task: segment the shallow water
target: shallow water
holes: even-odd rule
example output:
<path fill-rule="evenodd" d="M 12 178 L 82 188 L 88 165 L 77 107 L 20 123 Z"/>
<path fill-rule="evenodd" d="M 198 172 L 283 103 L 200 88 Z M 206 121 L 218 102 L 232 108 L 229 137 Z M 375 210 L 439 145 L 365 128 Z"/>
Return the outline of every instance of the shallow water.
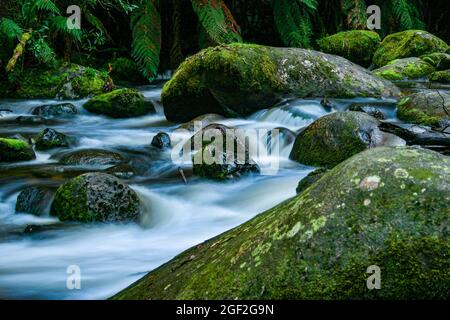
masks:
<path fill-rule="evenodd" d="M 97 148 L 120 151 L 129 159 L 138 159 L 145 165 L 142 174 L 129 180 L 130 186 L 137 191 L 145 207 L 145 211 L 140 224 L 111 223 L 107 224 L 89 224 L 67 223 L 46 231 L 29 234 L 23 234 L 24 227 L 31 224 L 54 224 L 57 220 L 51 217 L 39 217 L 15 212 L 16 198 L 21 189 L 31 184 L 44 184 L 56 187 L 68 178 L 90 168 L 72 168 L 59 165 L 53 155 L 62 151 L 38 152 L 34 161 L 0 165 L 0 298 L 67 299 L 104 299 L 124 288 L 148 272 L 188 248 L 238 225 L 258 214 L 295 195 L 295 189 L 298 181 L 313 169 L 288 160 L 293 141 L 279 141 L 280 153 L 273 155 L 279 162 L 279 170 L 272 175 L 248 176 L 234 181 L 219 183 L 188 176 L 188 185 L 183 184 L 175 164 L 171 162 L 170 151 L 159 152 L 150 147 L 151 138 L 160 131 L 171 132 L 178 126 L 165 120 L 162 108 L 159 104 L 161 86 L 147 86 L 139 88 L 144 96 L 157 104 L 157 113 L 139 118 L 117 120 L 90 114 L 81 108 L 85 100 L 70 101 L 79 109 L 79 114 L 72 120 L 33 125 L 17 125 L 11 121 L 20 115 L 29 115 L 33 107 L 48 103 L 59 103 L 54 100 L 0 100 L 0 109 L 11 109 L 12 113 L 2 113 L 0 120 L 0 137 L 21 134 L 28 138 L 49 127 L 77 138 L 78 142 L 74 149 Z M 283 127 L 295 132 L 327 113 L 346 109 L 351 102 L 377 102 L 372 99 L 336 100 L 336 110 L 327 110 L 320 105 L 319 100 L 307 100 L 300 99 L 286 101 L 275 108 L 260 111 L 245 119 L 228 119 L 218 122 L 241 128 L 264 128 L 269 129 Z M 67 268 L 71 265 L 78 265 L 81 271 L 81 290 L 70 290 L 66 288 Z M 384 112 L 389 119 L 395 117 L 394 101 L 388 101 Z M 180 135 L 173 138 L 180 140 L 186 140 L 191 135 Z M 266 160 L 262 157 L 255 160 L 261 164 Z"/>

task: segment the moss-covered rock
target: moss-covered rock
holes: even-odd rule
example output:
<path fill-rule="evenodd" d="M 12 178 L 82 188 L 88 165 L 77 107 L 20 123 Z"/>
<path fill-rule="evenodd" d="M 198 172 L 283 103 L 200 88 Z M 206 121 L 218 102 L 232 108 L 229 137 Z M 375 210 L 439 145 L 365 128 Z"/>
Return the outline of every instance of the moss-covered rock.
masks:
<path fill-rule="evenodd" d="M 321 168 L 320 168 L 311 172 L 305 177 L 301 180 L 299 182 L 296 189 L 296 193 L 299 194 L 301 193 L 320 179 L 327 171 L 327 169 Z"/>
<path fill-rule="evenodd" d="M 6 96 L 16 98 L 49 98 L 74 99 L 86 97 L 93 95 L 104 93 L 110 80 L 107 73 L 95 69 L 74 64 L 70 64 L 64 63 L 54 69 L 27 69 L 19 74 L 15 75 L 16 79 L 7 91 Z"/>
<path fill-rule="evenodd" d="M 149 83 L 149 80 L 144 77 L 139 70 L 138 65 L 133 61 L 125 57 L 118 57 L 109 62 L 110 71 L 110 75 L 113 79 L 115 84 L 119 84 L 123 83 L 126 84 L 130 83 L 141 84 Z"/>
<path fill-rule="evenodd" d="M 447 84 L 450 83 L 450 68 L 449 70 L 437 71 L 430 74 L 429 79 L 430 81 L 443 83 Z"/>
<path fill-rule="evenodd" d="M 75 116 L 78 112 L 76 106 L 70 103 L 63 103 L 59 104 L 55 104 L 38 106 L 32 109 L 32 115 L 34 115 L 46 118 L 71 118 Z"/>
<path fill-rule="evenodd" d="M 336 34 L 323 38 L 318 41 L 318 45 L 321 51 L 341 56 L 353 62 L 366 67 L 370 66 L 373 56 L 381 41 L 380 37 L 375 31 L 361 30 L 352 30 L 350 31 L 340 32 Z"/>
<path fill-rule="evenodd" d="M 445 126 L 449 120 L 448 110 L 450 110 L 450 94 L 446 92 L 442 92 L 435 90 L 427 90 L 418 92 L 406 97 L 399 101 L 397 108 L 397 114 L 398 118 L 407 122 L 432 126 L 437 127 Z"/>
<path fill-rule="evenodd" d="M 83 222 L 104 221 L 134 221 L 139 218 L 140 210 L 140 202 L 136 192 L 127 185 L 122 183 L 115 177 L 111 175 L 103 173 L 86 173 L 71 180 L 57 189 L 51 209 L 51 214 L 58 217 L 62 221 L 79 221 Z"/>
<path fill-rule="evenodd" d="M 307 97 L 357 97 L 377 97 L 399 95 L 398 89 L 390 82 L 371 75 L 369 71 L 341 57 L 310 50 L 295 48 L 278 48 L 249 44 L 232 44 L 204 49 L 181 64 L 171 80 L 165 84 L 162 93 L 162 101 L 168 121 L 183 122 L 188 121 L 197 116 L 208 113 L 215 113 L 230 117 L 248 115 L 258 110 L 271 107 L 286 96 Z"/>
<path fill-rule="evenodd" d="M 384 38 L 377 51 L 375 52 L 373 61 L 375 65 L 381 67 L 394 60 L 409 57 L 419 57 L 426 54 L 437 52 L 445 52 L 448 47 L 444 41 L 437 37 L 425 31 L 419 30 L 408 30 L 392 34 Z"/>
<path fill-rule="evenodd" d="M 32 214 L 40 216 L 48 214 L 53 196 L 53 192 L 48 187 L 42 186 L 30 186 L 21 191 L 18 196 L 15 208 L 16 212 L 20 212 Z"/>
<path fill-rule="evenodd" d="M 421 56 L 421 59 L 430 64 L 438 70 L 438 71 L 450 69 L 450 54 L 446 53 L 437 52 L 437 53 L 428 54 L 423 56 Z"/>
<path fill-rule="evenodd" d="M 146 101 L 143 95 L 138 91 L 134 89 L 118 89 L 111 92 L 96 96 L 91 99 L 83 105 L 84 108 L 92 113 L 105 115 L 114 118 L 127 118 L 145 115 L 154 110 L 153 104 L 149 101 Z"/>
<path fill-rule="evenodd" d="M 238 227 L 185 251 L 113 297 L 115 299 L 369 299 L 447 299 L 450 291 L 450 243 L 447 227 L 450 209 L 450 159 L 435 152 L 418 148 L 372 148 L 352 157 L 325 174 L 321 179 L 299 195 L 259 215 Z M 369 275 L 368 266 L 377 265 L 381 272 L 381 290 L 368 290 L 367 285 Z"/>
<path fill-rule="evenodd" d="M 22 140 L 18 139 L 0 138 L 0 162 L 6 162 L 25 161 L 32 160 L 36 158 L 34 151 L 30 145 L 26 142 Z"/>
<path fill-rule="evenodd" d="M 355 154 L 360 152 L 366 149 L 381 146 L 404 145 L 404 141 L 396 136 L 380 131 L 378 127 L 379 121 L 365 113 L 361 112 L 348 111 L 346 112 L 336 112 L 325 116 L 318 119 L 301 132 L 297 137 L 290 155 L 290 158 L 306 165 L 332 167 Z"/>
<path fill-rule="evenodd" d="M 430 74 L 435 71 L 435 68 L 427 62 L 419 58 L 413 57 L 407 58 L 399 59 L 392 61 L 386 65 L 380 68 L 373 70 L 373 74 L 382 78 L 390 80 L 409 80 L 413 79 L 426 78 Z"/>
<path fill-rule="evenodd" d="M 64 148 L 69 147 L 69 139 L 66 135 L 55 130 L 50 128 L 42 130 L 35 139 L 35 146 L 36 150 L 46 150 L 54 148 Z"/>

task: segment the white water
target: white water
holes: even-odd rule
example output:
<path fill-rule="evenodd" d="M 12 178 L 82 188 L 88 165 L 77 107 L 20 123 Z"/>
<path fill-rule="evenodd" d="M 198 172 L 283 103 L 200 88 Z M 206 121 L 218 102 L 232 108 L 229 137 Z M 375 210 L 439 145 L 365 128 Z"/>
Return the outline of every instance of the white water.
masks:
<path fill-rule="evenodd" d="M 157 114 L 133 119 L 113 120 L 90 114 L 82 109 L 82 105 L 86 100 L 71 101 L 78 107 L 80 114 L 74 120 L 50 125 L 55 129 L 79 139 L 76 148 L 101 148 L 134 151 L 147 156 L 148 170 L 145 175 L 130 181 L 131 187 L 136 190 L 147 209 L 140 224 L 70 224 L 61 228 L 33 234 L 22 234 L 23 229 L 30 224 L 46 224 L 55 222 L 56 218 L 35 216 L 15 212 L 15 201 L 20 190 L 31 183 L 51 183 L 48 178 L 22 177 L 13 180 L 0 176 L 0 265 L 0 298 L 41 299 L 105 299 L 124 288 L 147 273 L 186 249 L 238 225 L 267 209 L 294 195 L 297 182 L 313 169 L 291 162 L 288 157 L 292 144 L 280 144 L 280 169 L 276 175 L 244 177 L 238 180 L 222 183 L 193 178 L 185 186 L 179 178 L 165 179 L 160 177 L 176 168 L 171 164 L 168 150 L 156 156 L 148 150 L 153 136 L 159 131 L 172 132 L 177 126 L 166 121 L 159 106 Z M 228 119 L 220 122 L 227 125 L 248 128 L 270 128 L 283 127 L 296 131 L 328 112 L 315 100 L 295 100 L 277 108 L 261 111 L 246 119 Z M 0 101 L 0 108 L 12 109 L 13 114 L 4 114 L 0 121 L 29 113 L 32 107 L 54 101 L 48 100 Z M 49 125 L 0 125 L 0 137 L 19 133 L 25 135 L 35 135 Z M 36 161 L 0 165 L 0 169 L 56 164 L 50 157 L 55 152 L 38 152 Z M 78 265 L 81 270 L 81 290 L 68 290 L 66 286 L 68 265 Z M 147 98 L 158 101 L 160 93 L 160 87 L 143 87 L 142 92 Z"/>

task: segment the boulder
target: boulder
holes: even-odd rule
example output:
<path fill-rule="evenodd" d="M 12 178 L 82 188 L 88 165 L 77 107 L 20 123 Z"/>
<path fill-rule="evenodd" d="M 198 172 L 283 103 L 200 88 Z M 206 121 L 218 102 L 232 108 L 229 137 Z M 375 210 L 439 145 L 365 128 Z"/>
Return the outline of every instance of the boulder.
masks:
<path fill-rule="evenodd" d="M 217 121 L 223 120 L 225 118 L 221 115 L 215 114 L 208 113 L 210 114 L 199 115 L 201 116 L 196 117 L 190 121 L 184 123 L 179 126 L 179 129 L 185 129 L 191 131 L 198 131 L 199 128 L 195 128 L 195 126 L 196 122 L 200 124 L 201 124 L 201 128 L 202 128 Z"/>
<path fill-rule="evenodd" d="M 298 135 L 296 139 L 292 150 L 290 154 L 290 158 L 306 165 L 330 167 L 334 166 L 355 154 L 367 149 L 382 146 L 392 146 L 405 145 L 406 142 L 394 135 L 380 131 L 378 127 L 379 121 L 365 113 L 361 112 L 348 111 L 346 112 L 335 112 L 318 119 L 311 124 Z"/>
<path fill-rule="evenodd" d="M 318 40 L 318 45 L 321 51 L 341 56 L 355 63 L 365 67 L 370 66 L 373 56 L 381 41 L 380 37 L 375 31 L 361 30 L 353 30 L 349 31 L 341 32 Z"/>
<path fill-rule="evenodd" d="M 152 140 L 151 145 L 159 149 L 163 149 L 168 148 L 171 146 L 171 141 L 170 137 L 167 133 L 163 132 L 159 132 L 158 134 L 154 136 Z"/>
<path fill-rule="evenodd" d="M 296 189 L 296 193 L 299 194 L 301 193 L 312 185 L 320 179 L 327 171 L 327 169 L 321 168 L 320 168 L 311 172 L 305 177 L 301 180 L 299 182 Z"/>
<path fill-rule="evenodd" d="M 422 56 L 421 55 L 421 59 L 436 68 L 436 70 L 440 71 L 450 69 L 450 54 L 446 53 L 437 52 L 435 53 L 430 54 Z"/>
<path fill-rule="evenodd" d="M 419 30 L 407 30 L 389 35 L 384 39 L 375 53 L 373 61 L 376 66 L 381 67 L 394 60 L 409 57 L 419 57 L 426 54 L 437 52 L 445 52 L 448 47 L 444 41 L 437 37 L 425 31 Z"/>
<path fill-rule="evenodd" d="M 57 189 L 51 209 L 51 215 L 56 216 L 62 221 L 78 221 L 82 222 L 105 221 L 135 221 L 139 218 L 140 212 L 140 201 L 135 191 L 112 175 L 101 173 L 86 173 L 75 178 L 62 185 Z"/>
<path fill-rule="evenodd" d="M 39 106 L 34 108 L 31 113 L 34 115 L 46 118 L 53 118 L 51 117 L 60 118 L 71 118 L 75 116 L 78 112 L 76 108 L 73 104 L 69 103 L 63 103 L 59 104 L 45 105 Z"/>
<path fill-rule="evenodd" d="M 125 161 L 125 158 L 120 154 L 116 152 L 106 150 L 96 149 L 83 149 L 81 150 L 77 150 L 66 153 L 61 157 L 60 162 L 66 165 L 89 166 L 111 166 L 116 165 Z"/>
<path fill-rule="evenodd" d="M 170 81 L 165 84 L 162 91 L 162 101 L 167 119 L 174 122 L 184 122 L 202 114 L 215 113 L 228 117 L 247 116 L 259 110 L 273 106 L 287 96 L 303 97 L 382 97 L 399 95 L 399 90 L 390 82 L 371 75 L 369 71 L 341 57 L 310 50 L 295 48 L 278 48 L 249 44 L 230 44 L 205 49 L 183 62 Z"/>
<path fill-rule="evenodd" d="M 69 147 L 69 139 L 66 135 L 55 130 L 50 128 L 42 130 L 35 139 L 35 146 L 36 150 L 46 150 L 54 148 L 65 148 Z"/>
<path fill-rule="evenodd" d="M 429 79 L 430 81 L 443 83 L 447 84 L 450 83 L 450 68 L 449 70 L 437 71 L 430 74 Z"/>
<path fill-rule="evenodd" d="M 39 216 L 42 216 L 48 214 L 53 196 L 53 192 L 48 188 L 44 186 L 30 186 L 21 191 L 18 196 L 15 208 L 16 212 L 20 212 L 32 214 Z"/>
<path fill-rule="evenodd" d="M 0 162 L 8 162 L 25 161 L 32 160 L 36 158 L 33 148 L 26 142 L 18 139 L 0 138 Z"/>
<path fill-rule="evenodd" d="M 90 112 L 97 114 L 105 115 L 114 118 L 127 118 L 145 115 L 154 110 L 153 104 L 149 101 L 146 101 L 143 95 L 135 89 L 118 89 L 111 92 L 94 97 L 84 104 L 83 107 Z"/>
<path fill-rule="evenodd" d="M 434 67 L 420 58 L 410 57 L 412 58 L 407 58 L 399 59 L 392 61 L 386 65 L 380 68 L 373 70 L 373 74 L 382 78 L 390 80 L 409 80 L 422 78 L 426 78 L 430 74 L 435 71 Z"/>
<path fill-rule="evenodd" d="M 450 94 L 444 91 L 432 90 L 425 90 L 413 94 L 400 100 L 397 107 L 397 115 L 399 119 L 408 122 L 418 124 L 428 125 L 434 127 L 440 127 L 448 125 L 450 105 Z"/>
<path fill-rule="evenodd" d="M 377 108 L 368 104 L 364 103 L 353 103 L 349 106 L 348 110 L 351 111 L 355 111 L 367 113 L 369 115 L 379 120 L 384 120 L 385 118 L 384 114 Z"/>
<path fill-rule="evenodd" d="M 279 299 L 406 300 L 447 300 L 450 289 L 449 275 L 450 263 L 448 256 L 450 244 L 447 226 L 450 212 L 450 159 L 435 152 L 418 148 L 402 147 L 398 148 L 373 148 L 358 154 L 337 166 L 301 194 L 262 213 L 242 225 L 193 247 L 185 251 L 117 294 L 112 299 L 172 300 L 197 299 L 252 300 Z M 367 286 L 374 271 L 367 272 L 372 265 L 381 269 L 381 290 L 369 290 Z"/>

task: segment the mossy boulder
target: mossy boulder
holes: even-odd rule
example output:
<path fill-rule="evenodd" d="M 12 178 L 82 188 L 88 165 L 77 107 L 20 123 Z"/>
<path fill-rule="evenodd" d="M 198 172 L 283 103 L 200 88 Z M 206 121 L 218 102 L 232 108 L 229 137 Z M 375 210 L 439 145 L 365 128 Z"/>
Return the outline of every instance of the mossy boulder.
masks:
<path fill-rule="evenodd" d="M 427 62 L 419 58 L 413 57 L 407 58 L 399 59 L 392 61 L 386 65 L 380 68 L 373 70 L 373 74 L 382 78 L 390 80 L 410 80 L 415 79 L 426 78 L 430 74 L 435 71 L 435 68 Z"/>
<path fill-rule="evenodd" d="M 15 208 L 16 212 L 20 212 L 27 213 L 35 215 L 40 216 L 48 214 L 53 196 L 53 192 L 48 187 L 42 186 L 30 186 L 21 191 L 18 196 Z"/>
<path fill-rule="evenodd" d="M 76 106 L 70 103 L 63 103 L 59 104 L 55 104 L 38 106 L 32 109 L 31 114 L 37 116 L 48 118 L 71 118 L 75 116 L 78 112 Z"/>
<path fill-rule="evenodd" d="M 447 299 L 450 291 L 450 271 L 448 222 L 450 209 L 450 159 L 435 152 L 419 148 L 404 147 L 369 149 L 349 159 L 325 174 L 321 179 L 299 195 L 272 208 L 240 226 L 185 251 L 117 294 L 113 299 L 296 299 L 422 299 Z M 368 267 L 379 266 L 381 274 L 381 290 L 368 290 L 367 283 L 372 273 L 367 273 Z"/>
<path fill-rule="evenodd" d="M 85 166 L 113 166 L 121 163 L 125 161 L 125 158 L 120 154 L 116 152 L 107 150 L 97 149 L 82 149 L 80 150 L 71 151 L 62 155 L 60 159 L 61 163 L 66 165 Z"/>
<path fill-rule="evenodd" d="M 412 123 L 426 125 L 436 127 L 447 126 L 449 119 L 448 110 L 450 110 L 450 94 L 444 91 L 430 90 L 427 90 L 418 92 L 406 97 L 399 101 L 397 108 L 397 114 L 398 118 L 404 121 Z"/>
<path fill-rule="evenodd" d="M 443 83 L 447 84 L 450 83 L 450 68 L 449 70 L 437 71 L 430 74 L 429 79 L 430 81 Z"/>
<path fill-rule="evenodd" d="M 394 135 L 382 132 L 378 127 L 379 121 L 363 112 L 348 111 L 346 112 L 337 112 L 321 117 L 312 123 L 297 136 L 294 145 L 290 154 L 290 158 L 304 164 L 314 166 L 332 167 L 352 156 L 368 148 L 372 148 L 381 146 L 404 145 L 404 141 Z"/>
<path fill-rule="evenodd" d="M 116 84 L 124 83 L 126 84 L 129 83 L 144 84 L 149 83 L 149 80 L 144 77 L 139 70 L 138 65 L 133 61 L 128 58 L 124 57 L 119 57 L 110 61 L 108 68 L 111 68 L 110 75 L 113 79 Z"/>
<path fill-rule="evenodd" d="M 320 52 L 296 48 L 278 48 L 249 44 L 229 44 L 205 49 L 183 62 L 172 78 L 163 88 L 161 97 L 167 119 L 174 122 L 186 122 L 201 114 L 214 113 L 229 117 L 246 116 L 259 110 L 273 106 L 287 96 L 304 97 L 375 97 L 394 96 L 399 94 L 398 88 L 388 81 L 372 76 L 369 71 L 341 57 Z"/>
<path fill-rule="evenodd" d="M 108 73 L 88 67 L 84 67 L 79 65 L 64 63 L 53 69 L 44 69 L 40 68 L 34 69 L 27 69 L 19 74 L 15 75 L 16 79 L 9 89 L 5 96 L 16 98 L 47 98 L 76 99 L 104 93 L 110 80 Z"/>
<path fill-rule="evenodd" d="M 296 193 L 299 194 L 301 193 L 320 179 L 327 171 L 327 169 L 321 168 L 319 168 L 309 173 L 307 176 L 300 180 L 298 184 L 296 189 Z"/>
<path fill-rule="evenodd" d="M 438 52 L 430 54 L 422 56 L 421 55 L 421 59 L 430 64 L 438 70 L 438 71 L 450 69 L 450 54 L 446 53 Z"/>
<path fill-rule="evenodd" d="M 111 92 L 94 97 L 84 104 L 83 107 L 90 112 L 103 115 L 114 118 L 127 118 L 141 116 L 145 115 L 155 109 L 150 101 L 146 101 L 143 95 L 138 91 L 134 89 L 118 89 Z"/>
<path fill-rule="evenodd" d="M 365 67 L 370 66 L 373 56 L 381 41 L 380 37 L 375 31 L 361 30 L 353 30 L 349 31 L 341 32 L 318 40 L 318 45 L 321 51 L 341 56 L 353 62 Z"/>
<path fill-rule="evenodd" d="M 25 161 L 32 160 L 36 158 L 33 148 L 25 141 L 18 139 L 0 138 L 0 162 L 8 162 Z"/>
<path fill-rule="evenodd" d="M 65 148 L 69 147 L 69 139 L 66 135 L 55 130 L 50 128 L 42 130 L 35 139 L 35 146 L 36 150 L 46 150 L 54 148 Z"/>
<path fill-rule="evenodd" d="M 385 37 L 376 52 L 375 52 L 373 61 L 375 65 L 381 67 L 394 60 L 409 57 L 419 57 L 426 54 L 437 52 L 446 52 L 448 46 L 444 41 L 428 32 L 421 30 L 408 30 L 392 34 Z"/>
<path fill-rule="evenodd" d="M 135 191 L 112 175 L 104 173 L 86 173 L 75 178 L 62 185 L 57 189 L 51 209 L 51 215 L 56 216 L 62 221 L 78 221 L 82 222 L 105 221 L 134 221 L 138 220 L 140 213 L 140 201 Z"/>

